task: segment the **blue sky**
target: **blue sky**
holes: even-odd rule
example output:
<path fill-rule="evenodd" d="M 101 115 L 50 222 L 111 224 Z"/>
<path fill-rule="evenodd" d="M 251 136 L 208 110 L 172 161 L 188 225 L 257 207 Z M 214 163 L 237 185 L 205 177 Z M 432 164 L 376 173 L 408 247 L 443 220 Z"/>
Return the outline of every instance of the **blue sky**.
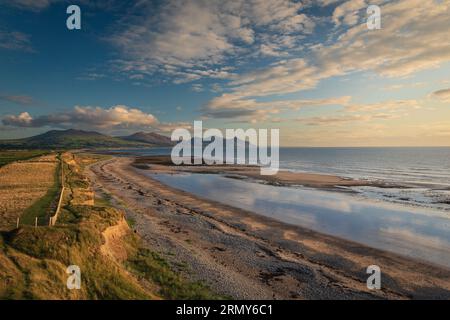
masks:
<path fill-rule="evenodd" d="M 450 145 L 450 18 L 450 1 L 409 1 L 319 0 L 315 1 L 261 0 L 211 1 L 195 0 L 171 1 L 116 1 L 15 0 L 0 3 L 0 138 L 24 137 L 54 129 L 75 128 L 93 130 L 111 134 L 123 134 L 138 131 L 157 131 L 168 134 L 176 127 L 189 127 L 194 120 L 204 120 L 204 127 L 233 128 L 279 128 L 282 145 L 332 146 L 387 145 Z M 66 25 L 66 7 L 76 3 L 81 9 L 82 30 L 67 30 Z M 369 30 L 366 25 L 368 4 L 377 4 L 381 11 L 381 30 Z"/>

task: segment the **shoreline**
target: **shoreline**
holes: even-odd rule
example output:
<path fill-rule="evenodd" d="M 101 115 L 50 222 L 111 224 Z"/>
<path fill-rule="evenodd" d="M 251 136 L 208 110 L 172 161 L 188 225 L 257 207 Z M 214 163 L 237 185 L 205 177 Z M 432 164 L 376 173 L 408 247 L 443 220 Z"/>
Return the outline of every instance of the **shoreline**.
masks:
<path fill-rule="evenodd" d="M 351 194 L 360 195 L 361 193 L 358 188 L 368 187 L 380 190 L 379 192 L 389 192 L 384 190 L 392 190 L 392 189 L 409 191 L 413 192 L 417 188 L 431 188 L 431 186 L 426 184 L 418 185 L 403 183 L 397 183 L 380 180 L 372 180 L 353 178 L 330 174 L 322 173 L 292 171 L 288 169 L 280 169 L 277 174 L 270 176 L 265 176 L 260 174 L 260 167 L 251 165 L 230 165 L 226 164 L 220 165 L 174 165 L 171 160 L 170 156 L 138 156 L 134 155 L 135 160 L 133 164 L 135 167 L 146 170 L 151 169 L 153 173 L 166 173 L 170 174 L 181 173 L 200 173 L 221 175 L 228 178 L 240 180 L 247 180 L 251 182 L 283 187 L 300 187 Z M 442 210 L 446 211 L 450 210 L 446 205 L 450 204 L 450 200 L 438 198 L 431 202 L 423 202 L 408 198 L 399 195 L 398 197 L 385 197 L 380 199 L 388 203 L 399 204 L 415 208 L 422 208 L 434 210 Z M 368 199 L 373 200 L 381 200 L 378 198 L 369 196 Z M 449 191 L 445 188 L 433 190 Z"/>
<path fill-rule="evenodd" d="M 361 180 L 329 174 L 297 172 L 280 169 L 276 175 L 260 175 L 260 167 L 249 165 L 173 165 L 170 156 L 136 156 L 133 165 L 141 169 L 150 169 L 154 172 L 171 173 L 183 172 L 221 174 L 230 178 L 240 178 L 238 177 L 248 178 L 268 184 L 280 186 L 300 186 L 337 191 L 352 192 L 351 190 L 346 190 L 341 187 L 360 187 L 397 188 L 408 189 L 408 187 L 403 185 L 391 184 L 377 181 Z"/>
<path fill-rule="evenodd" d="M 254 213 L 195 197 L 191 194 L 174 189 L 139 174 L 132 166 L 134 158 L 114 158 L 91 167 L 91 179 L 96 189 L 105 191 L 112 195 L 117 206 L 122 207 L 135 222 L 135 229 L 152 248 L 159 251 L 175 264 L 187 264 L 177 271 L 196 280 L 204 281 L 218 292 L 239 299 L 394 299 L 427 298 L 450 299 L 450 270 L 423 262 L 316 232 L 302 227 L 290 225 Z M 380 265 L 382 272 L 382 290 L 369 290 L 366 286 L 366 268 L 373 264 Z"/>

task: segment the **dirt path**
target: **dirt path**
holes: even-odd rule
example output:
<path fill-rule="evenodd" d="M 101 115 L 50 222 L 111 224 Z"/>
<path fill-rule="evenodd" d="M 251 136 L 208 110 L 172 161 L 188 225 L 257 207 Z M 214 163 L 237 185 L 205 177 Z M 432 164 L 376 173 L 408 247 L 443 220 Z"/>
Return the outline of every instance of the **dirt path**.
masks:
<path fill-rule="evenodd" d="M 115 158 L 90 167 L 90 177 L 96 192 L 106 192 L 112 195 L 114 203 L 126 210 L 127 216 L 135 221 L 135 229 L 152 249 L 159 252 L 176 265 L 179 271 L 194 279 L 206 281 L 217 292 L 239 299 L 367 299 L 388 298 L 392 299 L 423 298 L 450 298 L 450 271 L 350 242 L 317 233 L 307 229 L 282 223 L 248 212 L 197 198 L 187 193 L 175 190 L 143 175 L 131 166 L 132 158 Z M 373 291 L 366 288 L 366 268 L 374 263 L 382 269 L 382 289 Z"/>

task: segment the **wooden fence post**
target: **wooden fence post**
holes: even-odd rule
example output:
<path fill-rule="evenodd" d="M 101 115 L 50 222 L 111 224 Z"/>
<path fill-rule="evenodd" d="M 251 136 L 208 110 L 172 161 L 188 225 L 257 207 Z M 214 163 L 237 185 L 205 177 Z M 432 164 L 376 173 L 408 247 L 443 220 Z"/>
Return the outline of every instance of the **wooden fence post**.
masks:
<path fill-rule="evenodd" d="M 17 219 L 16 229 L 17 228 L 18 229 L 19 228 L 20 218 L 19 216 Z"/>
<path fill-rule="evenodd" d="M 37 228 L 38 218 L 37 216 L 35 219 L 35 228 Z"/>

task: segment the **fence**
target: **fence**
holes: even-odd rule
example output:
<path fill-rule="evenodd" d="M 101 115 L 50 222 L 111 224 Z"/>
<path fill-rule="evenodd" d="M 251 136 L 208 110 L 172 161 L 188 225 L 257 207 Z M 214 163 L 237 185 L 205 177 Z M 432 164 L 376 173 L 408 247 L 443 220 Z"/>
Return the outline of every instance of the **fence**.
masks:
<path fill-rule="evenodd" d="M 60 161 L 61 163 L 61 184 L 62 186 L 60 195 L 57 207 L 54 215 L 50 217 L 49 222 L 49 226 L 53 226 L 55 225 L 61 208 L 65 187 L 64 184 L 64 162 L 61 155 Z"/>
<path fill-rule="evenodd" d="M 50 219 L 48 221 L 48 226 L 53 226 L 56 224 L 60 210 L 61 210 L 62 203 L 65 189 L 64 182 L 64 162 L 61 155 L 60 161 L 61 171 L 61 191 L 59 197 L 58 204 L 54 215 L 49 217 L 50 218 L 44 217 L 35 217 L 34 225 L 35 227 L 45 225 L 47 225 L 46 219 Z M 19 228 L 20 224 L 20 217 L 18 217 L 16 223 L 16 228 Z M 44 219 L 46 221 L 41 221 Z"/>

